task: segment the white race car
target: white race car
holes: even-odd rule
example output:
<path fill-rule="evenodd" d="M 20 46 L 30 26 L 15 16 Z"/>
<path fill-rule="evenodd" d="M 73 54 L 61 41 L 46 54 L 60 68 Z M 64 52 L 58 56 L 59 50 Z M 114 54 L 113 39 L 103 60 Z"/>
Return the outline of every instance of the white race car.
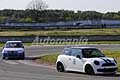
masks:
<path fill-rule="evenodd" d="M 7 41 L 4 47 L 3 46 L 2 54 L 2 58 L 5 59 L 15 58 L 16 59 L 24 59 L 25 57 L 25 52 L 23 44 L 21 41 Z"/>
<path fill-rule="evenodd" d="M 91 75 L 96 74 L 115 74 L 117 72 L 117 68 L 118 69 L 116 60 L 113 58 L 104 57 L 106 56 L 103 54 L 102 53 L 99 49 L 90 47 L 69 47 L 71 48 L 66 48 L 63 50 L 63 54 L 59 55 L 56 62 L 56 68 L 59 72 L 70 71 L 74 71 L 86 73 Z"/>

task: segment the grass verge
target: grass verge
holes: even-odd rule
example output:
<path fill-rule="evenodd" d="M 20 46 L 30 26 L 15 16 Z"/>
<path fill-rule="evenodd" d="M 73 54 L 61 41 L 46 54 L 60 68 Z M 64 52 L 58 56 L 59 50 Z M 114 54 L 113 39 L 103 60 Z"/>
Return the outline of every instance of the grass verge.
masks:
<path fill-rule="evenodd" d="M 38 45 L 79 45 L 86 44 L 84 45 L 91 44 L 120 44 L 120 41 L 95 41 L 91 42 L 84 42 L 86 43 L 79 42 L 73 43 L 75 42 L 68 42 L 56 43 L 58 42 L 52 43 L 54 42 L 48 43 L 33 43 L 35 44 L 31 43 L 24 43 L 25 46 Z M 5 44 L 6 43 L 0 43 L 0 47 L 3 47 Z"/>
<path fill-rule="evenodd" d="M 56 61 L 59 54 L 51 54 L 53 55 L 49 55 L 41 56 L 40 59 L 36 60 L 38 61 L 42 62 L 41 61 L 44 63 L 55 64 Z M 120 62 L 119 64 L 120 60 L 120 51 L 108 50 L 104 50 L 103 52 L 106 56 L 111 57 L 113 57 L 117 60 L 118 64 L 118 72 L 120 72 Z"/>
<path fill-rule="evenodd" d="M 78 45 L 87 44 L 85 45 L 90 44 L 120 44 L 120 41 L 91 41 L 93 42 L 87 41 L 89 42 L 51 42 L 47 43 L 49 42 L 45 43 L 34 43 L 31 45 Z"/>
<path fill-rule="evenodd" d="M 53 55 L 48 55 L 42 56 L 38 59 L 37 60 L 38 63 L 44 63 L 51 64 L 55 64 L 56 61 L 59 54 L 51 54 Z"/>
<path fill-rule="evenodd" d="M 16 30 L 11 31 L 7 30 L 9 31 L 0 31 L 0 36 L 78 36 L 87 35 L 85 36 L 89 35 L 87 36 L 92 35 L 120 35 L 120 28 L 112 28 L 108 29 L 75 29 L 71 30 L 73 29 L 65 30 L 45 30 L 47 31 L 42 30 L 30 31 L 14 31 Z"/>

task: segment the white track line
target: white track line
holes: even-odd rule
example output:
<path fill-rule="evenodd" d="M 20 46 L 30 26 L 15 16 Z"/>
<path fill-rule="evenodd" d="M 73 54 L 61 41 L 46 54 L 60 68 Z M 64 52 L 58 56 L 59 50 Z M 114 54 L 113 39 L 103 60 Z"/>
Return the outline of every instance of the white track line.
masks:
<path fill-rule="evenodd" d="M 2 61 L 8 64 L 13 64 L 11 65 L 20 64 L 12 60 L 4 60 Z"/>

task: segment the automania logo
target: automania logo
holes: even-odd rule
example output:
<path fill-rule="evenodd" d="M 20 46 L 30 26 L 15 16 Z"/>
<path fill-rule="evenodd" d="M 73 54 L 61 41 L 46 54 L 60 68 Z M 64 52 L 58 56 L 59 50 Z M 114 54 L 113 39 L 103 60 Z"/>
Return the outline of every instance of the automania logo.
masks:
<path fill-rule="evenodd" d="M 68 45 L 72 44 L 76 45 L 81 44 L 88 44 L 88 39 L 83 37 L 78 37 L 74 38 L 70 37 L 48 37 L 50 36 L 46 37 L 41 37 L 37 36 L 33 42 L 32 44 L 34 45 L 45 44 L 57 44 L 61 45 L 62 44 L 67 45 L 68 43 Z"/>

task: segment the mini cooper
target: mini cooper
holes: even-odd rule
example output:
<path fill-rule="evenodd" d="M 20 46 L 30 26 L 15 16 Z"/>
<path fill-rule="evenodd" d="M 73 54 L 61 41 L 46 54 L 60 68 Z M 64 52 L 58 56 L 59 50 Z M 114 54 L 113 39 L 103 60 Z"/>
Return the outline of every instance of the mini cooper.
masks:
<path fill-rule="evenodd" d="M 12 58 L 17 59 L 24 59 L 25 57 L 25 52 L 23 44 L 21 41 L 7 41 L 4 47 L 3 46 L 2 54 L 2 58 L 5 59 L 10 59 L 8 58 L 12 59 L 10 58 L 14 59 Z"/>
<path fill-rule="evenodd" d="M 72 71 L 86 73 L 90 75 L 97 74 L 115 74 L 117 72 L 117 68 L 118 69 L 116 60 L 113 58 L 109 58 L 104 55 L 99 49 L 90 47 L 70 47 L 68 48 L 64 48 L 63 53 L 64 54 L 60 54 L 57 59 L 56 63 L 56 67 L 57 71 L 61 72 L 68 71 Z"/>

